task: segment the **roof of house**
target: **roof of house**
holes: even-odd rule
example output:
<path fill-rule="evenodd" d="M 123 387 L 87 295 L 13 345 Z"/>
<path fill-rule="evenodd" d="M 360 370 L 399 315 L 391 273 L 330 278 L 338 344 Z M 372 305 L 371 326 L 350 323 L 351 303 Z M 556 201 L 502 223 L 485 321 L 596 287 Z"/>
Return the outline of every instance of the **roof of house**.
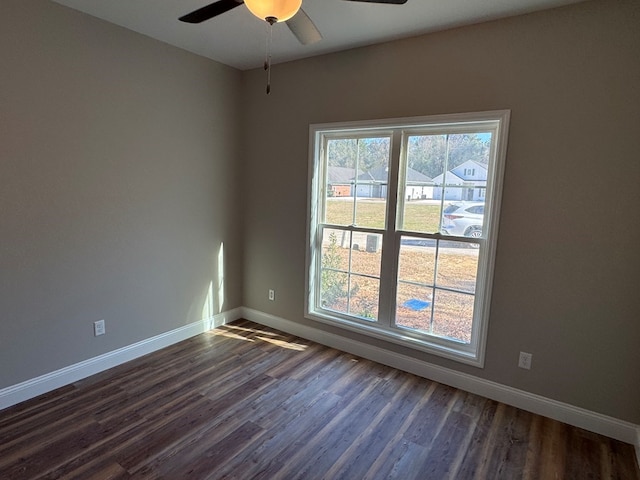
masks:
<path fill-rule="evenodd" d="M 347 167 L 328 166 L 327 175 L 327 179 L 328 183 L 337 184 L 346 184 L 351 183 L 355 175 L 355 169 Z"/>
<path fill-rule="evenodd" d="M 327 173 L 327 182 L 333 184 L 349 184 L 353 182 L 355 178 L 355 169 L 347 167 L 329 166 Z M 388 180 L 388 167 L 381 165 L 365 172 L 360 171 L 360 173 L 357 177 L 358 181 L 362 182 L 373 181 L 387 184 Z M 407 183 L 414 184 L 429 184 L 433 183 L 431 178 L 408 166 L 407 171 Z"/>
<path fill-rule="evenodd" d="M 449 171 L 451 172 L 455 172 L 456 175 L 464 180 L 476 181 L 481 180 L 486 180 L 487 174 L 487 166 L 473 160 L 468 160 Z M 471 168 L 473 169 L 478 168 L 478 174 L 470 175 L 466 175 L 465 170 Z"/>
<path fill-rule="evenodd" d="M 449 185 L 451 184 L 456 185 L 464 183 L 464 179 L 457 175 L 452 171 L 448 171 L 446 177 L 447 184 Z M 435 177 L 434 176 L 433 182 L 436 184 L 442 184 L 443 176 L 443 174 L 441 174 Z"/>
<path fill-rule="evenodd" d="M 381 165 L 359 175 L 357 180 L 368 181 L 375 181 L 385 183 L 388 181 L 388 167 Z M 425 175 L 410 167 L 407 167 L 407 183 L 432 183 L 432 179 Z"/>
<path fill-rule="evenodd" d="M 432 178 L 431 178 L 412 168 L 407 166 L 407 183 L 432 183 Z"/>

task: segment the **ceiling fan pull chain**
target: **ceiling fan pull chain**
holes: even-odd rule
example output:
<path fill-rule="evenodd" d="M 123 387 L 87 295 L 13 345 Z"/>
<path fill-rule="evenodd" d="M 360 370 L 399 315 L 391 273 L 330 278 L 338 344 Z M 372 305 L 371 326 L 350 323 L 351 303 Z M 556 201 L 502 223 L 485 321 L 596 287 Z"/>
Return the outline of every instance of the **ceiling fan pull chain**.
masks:
<path fill-rule="evenodd" d="M 271 88 L 271 66 L 270 62 L 271 60 L 269 57 L 269 63 L 267 69 L 267 80 L 266 93 L 267 95 L 270 94 Z"/>
<path fill-rule="evenodd" d="M 276 19 L 272 17 L 267 17 L 266 20 L 269 26 L 268 27 L 266 47 L 266 56 L 264 64 L 264 68 L 267 73 L 267 77 L 266 94 L 270 94 L 271 88 L 271 53 L 272 43 L 273 29 L 273 25 L 276 21 Z"/>

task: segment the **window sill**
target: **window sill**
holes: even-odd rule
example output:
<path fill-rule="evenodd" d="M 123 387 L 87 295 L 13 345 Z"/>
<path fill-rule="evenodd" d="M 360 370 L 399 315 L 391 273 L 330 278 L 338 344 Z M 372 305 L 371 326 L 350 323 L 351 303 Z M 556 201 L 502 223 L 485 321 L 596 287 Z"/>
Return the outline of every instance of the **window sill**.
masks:
<path fill-rule="evenodd" d="M 305 318 L 389 342 L 416 350 L 452 360 L 479 368 L 484 368 L 484 358 L 476 350 L 473 345 L 459 344 L 463 348 L 459 348 L 457 342 L 450 341 L 434 337 L 430 340 L 411 335 L 409 331 L 398 328 L 390 329 L 382 327 L 374 323 L 369 323 L 364 320 L 361 322 L 335 316 L 328 312 L 318 310 L 305 313 Z"/>

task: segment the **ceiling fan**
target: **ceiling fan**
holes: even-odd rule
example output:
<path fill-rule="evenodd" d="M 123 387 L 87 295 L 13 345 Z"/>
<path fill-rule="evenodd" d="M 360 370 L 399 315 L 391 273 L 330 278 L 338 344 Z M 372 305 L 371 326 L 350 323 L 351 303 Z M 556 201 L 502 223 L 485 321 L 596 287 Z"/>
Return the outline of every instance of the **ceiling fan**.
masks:
<path fill-rule="evenodd" d="M 245 4 L 255 16 L 271 24 L 284 21 L 297 39 L 304 45 L 315 43 L 322 39 L 322 35 L 309 17 L 301 7 L 302 0 L 219 0 L 178 18 L 180 21 L 197 24 L 218 16 L 239 6 Z M 398 5 L 405 4 L 408 0 L 344 0 L 349 1 L 383 4 L 394 4 Z"/>

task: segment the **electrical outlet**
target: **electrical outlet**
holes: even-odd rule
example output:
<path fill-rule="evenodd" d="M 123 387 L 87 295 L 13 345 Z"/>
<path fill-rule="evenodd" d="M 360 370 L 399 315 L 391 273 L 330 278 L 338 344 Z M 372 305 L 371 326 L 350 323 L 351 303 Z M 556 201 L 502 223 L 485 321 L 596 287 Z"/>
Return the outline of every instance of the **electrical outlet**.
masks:
<path fill-rule="evenodd" d="M 106 333 L 105 326 L 105 320 L 94 321 L 94 336 L 98 336 L 103 335 Z"/>
<path fill-rule="evenodd" d="M 520 352 L 518 365 L 520 368 L 527 369 L 527 370 L 531 369 L 532 359 L 532 354 L 530 353 L 524 352 Z"/>
<path fill-rule="evenodd" d="M 268 292 L 268 299 L 271 301 L 275 301 L 275 290 L 271 289 L 269 289 Z"/>

